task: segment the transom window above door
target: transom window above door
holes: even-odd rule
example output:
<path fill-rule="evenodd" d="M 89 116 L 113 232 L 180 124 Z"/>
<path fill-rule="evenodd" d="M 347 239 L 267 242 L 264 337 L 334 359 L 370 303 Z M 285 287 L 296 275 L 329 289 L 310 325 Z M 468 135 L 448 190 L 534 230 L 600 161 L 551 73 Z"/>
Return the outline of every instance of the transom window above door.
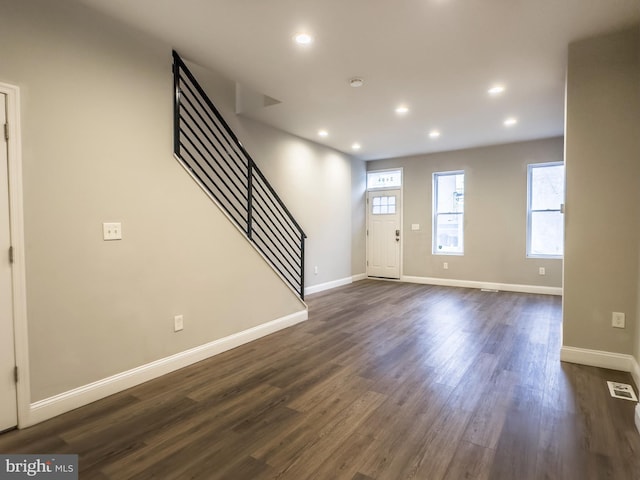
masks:
<path fill-rule="evenodd" d="M 396 214 L 396 195 L 391 195 L 389 196 L 379 196 L 373 197 L 372 202 L 372 215 Z"/>
<path fill-rule="evenodd" d="M 401 187 L 402 183 L 402 169 L 395 170 L 373 171 L 367 173 L 367 190 L 387 188 L 394 188 Z"/>

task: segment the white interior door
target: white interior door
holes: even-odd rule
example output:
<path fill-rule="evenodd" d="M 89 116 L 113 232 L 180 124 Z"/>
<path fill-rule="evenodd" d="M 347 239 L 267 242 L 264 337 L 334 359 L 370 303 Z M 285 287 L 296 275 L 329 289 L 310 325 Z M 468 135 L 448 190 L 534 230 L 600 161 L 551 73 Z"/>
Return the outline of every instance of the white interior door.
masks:
<path fill-rule="evenodd" d="M 10 238 L 8 174 L 8 156 L 7 143 L 4 133 L 4 126 L 7 122 L 6 115 L 6 95 L 0 93 L 0 431 L 11 428 L 17 425 L 17 408 L 16 385 L 14 379 L 15 357 L 14 330 L 12 292 L 12 272 L 9 258 Z"/>
<path fill-rule="evenodd" d="M 399 279 L 400 275 L 401 221 L 401 199 L 400 190 L 386 190 L 382 191 L 368 191 L 367 196 L 367 276 Z"/>

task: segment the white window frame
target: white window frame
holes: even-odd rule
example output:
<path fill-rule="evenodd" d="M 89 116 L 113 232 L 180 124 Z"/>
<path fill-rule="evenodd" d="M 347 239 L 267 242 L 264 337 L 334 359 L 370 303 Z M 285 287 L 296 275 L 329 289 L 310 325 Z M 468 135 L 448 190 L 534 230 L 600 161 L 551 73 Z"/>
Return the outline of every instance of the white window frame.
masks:
<path fill-rule="evenodd" d="M 461 175 L 465 176 L 464 170 L 455 170 L 457 171 L 434 172 L 432 175 L 432 253 L 435 255 L 464 256 L 464 207 L 462 212 L 438 212 L 438 178 L 453 175 Z M 437 249 L 437 224 L 438 215 L 452 215 L 450 214 L 461 215 L 462 217 L 462 229 L 463 233 L 462 238 L 462 252 L 445 252 Z"/>
<path fill-rule="evenodd" d="M 564 198 L 559 209 L 532 210 L 532 174 L 534 169 L 539 168 L 559 166 L 565 166 L 564 162 L 560 161 L 554 162 L 546 162 L 542 163 L 528 164 L 527 169 L 527 220 L 526 243 L 526 258 L 532 258 L 555 259 L 563 259 L 565 255 L 539 254 L 531 254 L 532 212 L 558 212 L 562 214 L 564 213 Z M 563 230 L 563 239 L 564 237 L 564 228 Z"/>
<path fill-rule="evenodd" d="M 366 171 L 366 191 L 372 191 L 385 190 L 385 189 L 389 190 L 402 189 L 403 181 L 403 168 L 393 168 L 391 169 L 376 170 Z M 378 174 L 386 172 L 398 172 L 400 176 L 400 185 L 391 185 L 377 186 L 369 187 L 369 174 Z"/>

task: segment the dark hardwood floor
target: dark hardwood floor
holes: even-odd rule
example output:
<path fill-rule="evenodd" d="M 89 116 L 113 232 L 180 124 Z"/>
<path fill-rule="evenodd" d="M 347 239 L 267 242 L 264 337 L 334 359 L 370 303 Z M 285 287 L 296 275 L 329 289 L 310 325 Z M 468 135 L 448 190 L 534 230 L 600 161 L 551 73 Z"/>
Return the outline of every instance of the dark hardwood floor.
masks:
<path fill-rule="evenodd" d="M 271 479 L 420 480 L 499 479 L 625 480 L 640 479 L 640 438 L 634 426 L 634 403 L 609 397 L 605 380 L 632 382 L 629 374 L 559 362 L 562 299 L 558 297 L 473 290 L 367 280 L 309 297 L 309 321 L 27 429 L 0 435 L 0 453 L 79 453 L 81 479 Z"/>

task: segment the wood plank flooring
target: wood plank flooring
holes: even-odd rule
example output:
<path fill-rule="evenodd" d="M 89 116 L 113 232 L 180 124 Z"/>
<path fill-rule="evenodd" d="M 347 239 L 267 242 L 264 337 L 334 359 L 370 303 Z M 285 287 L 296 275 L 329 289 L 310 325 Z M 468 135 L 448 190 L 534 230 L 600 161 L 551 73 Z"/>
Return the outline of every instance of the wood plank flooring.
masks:
<path fill-rule="evenodd" d="M 623 480 L 640 479 L 640 437 L 634 427 L 634 402 L 609 398 L 605 380 L 632 382 L 629 374 L 560 362 L 561 298 L 367 280 L 309 297 L 309 321 L 27 429 L 0 434 L 0 453 L 79 453 L 81 479 L 272 479 L 419 480 L 500 479 Z"/>

